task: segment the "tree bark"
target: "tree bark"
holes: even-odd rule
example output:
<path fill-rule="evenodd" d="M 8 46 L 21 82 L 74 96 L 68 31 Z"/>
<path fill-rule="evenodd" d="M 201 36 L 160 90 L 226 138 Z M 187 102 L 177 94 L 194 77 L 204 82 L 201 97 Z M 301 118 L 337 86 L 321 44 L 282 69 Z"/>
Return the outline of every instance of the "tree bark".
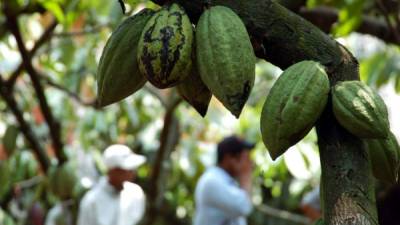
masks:
<path fill-rule="evenodd" d="M 44 172 L 46 172 L 50 165 L 50 161 L 46 154 L 45 150 L 40 144 L 31 127 L 28 123 L 23 116 L 23 111 L 19 107 L 15 98 L 6 86 L 5 82 L 0 75 L 0 95 L 4 100 L 9 108 L 9 109 L 14 115 L 19 125 L 19 128 L 24 135 L 29 144 L 36 156 Z"/>
<path fill-rule="evenodd" d="M 258 57 L 266 60 L 283 69 L 297 62 L 304 60 L 312 60 L 317 61 L 324 65 L 329 75 L 331 86 L 335 85 L 338 81 L 359 79 L 358 62 L 349 51 L 319 29 L 306 20 L 290 11 L 272 0 L 210 0 L 209 5 L 223 5 L 229 7 L 239 15 L 245 24 L 255 47 L 255 52 Z M 325 224 L 330 225 L 353 224 L 361 225 L 378 224 L 370 170 L 365 147 L 361 140 L 345 131 L 337 122 L 333 116 L 330 104 L 328 106 L 317 124 L 317 131 L 321 158 L 322 172 L 321 186 L 323 190 L 323 212 Z M 185 8 L 192 22 L 196 23 L 203 10 L 203 0 L 175 0 Z M 158 0 L 158 4 L 164 2 Z"/>
<path fill-rule="evenodd" d="M 164 125 L 160 137 L 160 146 L 157 153 L 152 169 L 150 177 L 146 194 L 147 198 L 147 205 L 146 214 L 143 221 L 140 223 L 143 225 L 150 225 L 155 223 L 160 213 L 163 200 L 164 197 L 163 192 L 168 174 L 167 176 L 166 160 L 169 159 L 171 152 L 174 150 L 178 143 L 180 134 L 179 129 L 179 122 L 175 115 L 175 110 L 180 103 L 182 99 L 170 96 L 171 98 L 167 102 L 170 104 L 165 105 L 166 111 L 164 118 Z"/>
<path fill-rule="evenodd" d="M 7 10 L 3 10 L 7 18 L 6 24 L 8 28 L 13 35 L 17 43 L 18 48 L 22 59 L 22 63 L 24 67 L 31 79 L 33 87 L 37 95 L 40 107 L 49 128 L 49 131 L 55 153 L 60 165 L 67 161 L 67 157 L 64 151 L 64 147 L 61 135 L 61 125 L 59 121 L 53 116 L 51 109 L 47 101 L 42 84 L 41 84 L 38 73 L 34 68 L 32 64 L 32 57 L 26 47 L 21 34 L 18 23 L 17 18 L 13 15 L 8 14 Z"/>

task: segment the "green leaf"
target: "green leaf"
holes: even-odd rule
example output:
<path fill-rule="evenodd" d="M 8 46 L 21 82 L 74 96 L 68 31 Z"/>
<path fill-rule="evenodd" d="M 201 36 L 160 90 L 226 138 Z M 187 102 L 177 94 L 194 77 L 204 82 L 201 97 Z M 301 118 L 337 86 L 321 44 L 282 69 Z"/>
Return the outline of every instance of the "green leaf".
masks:
<path fill-rule="evenodd" d="M 387 60 L 379 74 L 376 84 L 377 88 L 381 87 L 382 85 L 387 84 L 389 80 L 392 76 L 393 75 L 395 70 L 396 70 L 396 63 L 397 63 L 393 57 L 392 57 Z"/>
<path fill-rule="evenodd" d="M 64 21 L 64 13 L 59 3 L 58 3 L 54 1 L 42 1 L 42 3 L 43 7 L 53 13 L 54 15 L 60 23 L 63 23 Z"/>
<path fill-rule="evenodd" d="M 400 74 L 397 74 L 395 81 L 395 89 L 397 93 L 400 93 Z"/>
<path fill-rule="evenodd" d="M 339 20 L 337 25 L 333 27 L 332 32 L 335 36 L 345 36 L 352 32 L 352 31 L 356 30 L 361 23 L 362 19 L 362 15 L 364 4 L 364 0 L 354 0 L 349 3 L 342 8 L 339 13 Z"/>
<path fill-rule="evenodd" d="M 8 156 L 12 155 L 16 147 L 16 142 L 18 135 L 19 131 L 18 127 L 14 125 L 9 125 L 11 126 L 8 126 L 5 132 L 3 139 L 3 145 Z"/>
<path fill-rule="evenodd" d="M 385 65 L 387 58 L 386 54 L 384 52 L 380 52 L 367 59 L 362 61 L 360 67 L 360 72 L 361 80 L 370 86 L 372 85 L 376 85 L 379 75 Z"/>

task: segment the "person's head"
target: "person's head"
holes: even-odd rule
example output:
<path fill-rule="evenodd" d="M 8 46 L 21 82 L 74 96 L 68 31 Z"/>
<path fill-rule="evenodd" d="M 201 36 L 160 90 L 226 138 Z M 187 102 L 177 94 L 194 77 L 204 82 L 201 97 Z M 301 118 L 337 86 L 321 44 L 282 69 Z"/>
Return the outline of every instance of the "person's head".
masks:
<path fill-rule="evenodd" d="M 217 164 L 224 169 L 230 174 L 235 177 L 239 175 L 240 171 L 243 169 L 244 163 L 250 163 L 249 153 L 251 149 L 253 149 L 255 145 L 240 138 L 236 136 L 230 136 L 225 138 L 218 144 L 217 149 Z"/>
<path fill-rule="evenodd" d="M 103 153 L 104 162 L 107 168 L 108 181 L 114 188 L 118 190 L 122 190 L 124 181 L 132 181 L 135 177 L 135 172 L 136 168 L 143 164 L 146 160 L 144 156 L 133 153 L 130 148 L 124 145 L 118 144 L 109 146 Z"/>

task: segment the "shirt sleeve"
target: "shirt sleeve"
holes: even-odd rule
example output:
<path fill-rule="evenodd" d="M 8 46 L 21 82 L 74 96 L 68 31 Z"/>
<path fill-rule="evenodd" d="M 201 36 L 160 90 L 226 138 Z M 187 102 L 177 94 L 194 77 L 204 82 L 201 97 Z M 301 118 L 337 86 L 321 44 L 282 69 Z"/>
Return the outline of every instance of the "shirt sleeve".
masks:
<path fill-rule="evenodd" d="M 232 217 L 247 216 L 252 210 L 252 205 L 249 197 L 247 192 L 239 187 L 216 179 L 210 179 L 205 185 L 204 190 L 208 190 L 202 194 L 204 194 L 204 202 L 207 204 L 212 205 L 224 211 L 228 215 Z"/>
<path fill-rule="evenodd" d="M 57 205 L 53 207 L 49 210 L 49 211 L 46 217 L 45 224 L 46 225 L 55 225 L 55 221 L 58 214 L 59 214 L 58 209 L 57 210 L 58 205 Z"/>
<path fill-rule="evenodd" d="M 139 217 L 139 222 L 143 217 L 145 212 L 146 206 L 146 197 L 143 192 L 143 197 L 142 197 L 139 209 L 139 213 L 137 214 L 139 214 L 138 219 Z"/>
<path fill-rule="evenodd" d="M 92 207 L 91 209 L 89 200 L 87 197 L 89 196 L 85 196 L 82 200 L 79 209 L 79 211 L 77 225 L 96 225 L 96 219 L 94 216 L 94 212 L 93 214 L 94 208 Z"/>

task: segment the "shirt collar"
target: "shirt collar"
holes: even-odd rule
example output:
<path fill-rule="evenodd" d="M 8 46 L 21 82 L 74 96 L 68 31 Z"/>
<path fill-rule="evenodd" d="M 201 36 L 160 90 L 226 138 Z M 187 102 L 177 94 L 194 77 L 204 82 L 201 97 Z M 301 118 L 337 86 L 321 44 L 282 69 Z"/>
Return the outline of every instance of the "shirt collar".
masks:
<path fill-rule="evenodd" d="M 108 193 L 112 194 L 113 195 L 117 195 L 119 194 L 119 190 L 118 192 L 108 181 L 108 178 L 106 177 L 102 177 L 99 182 L 100 187 Z"/>
<path fill-rule="evenodd" d="M 220 173 L 221 178 L 222 178 L 226 181 L 231 182 L 229 183 L 233 182 L 233 183 L 237 181 L 227 172 L 227 171 L 222 168 L 218 166 L 214 166 L 212 169 L 216 171 L 219 175 Z"/>

